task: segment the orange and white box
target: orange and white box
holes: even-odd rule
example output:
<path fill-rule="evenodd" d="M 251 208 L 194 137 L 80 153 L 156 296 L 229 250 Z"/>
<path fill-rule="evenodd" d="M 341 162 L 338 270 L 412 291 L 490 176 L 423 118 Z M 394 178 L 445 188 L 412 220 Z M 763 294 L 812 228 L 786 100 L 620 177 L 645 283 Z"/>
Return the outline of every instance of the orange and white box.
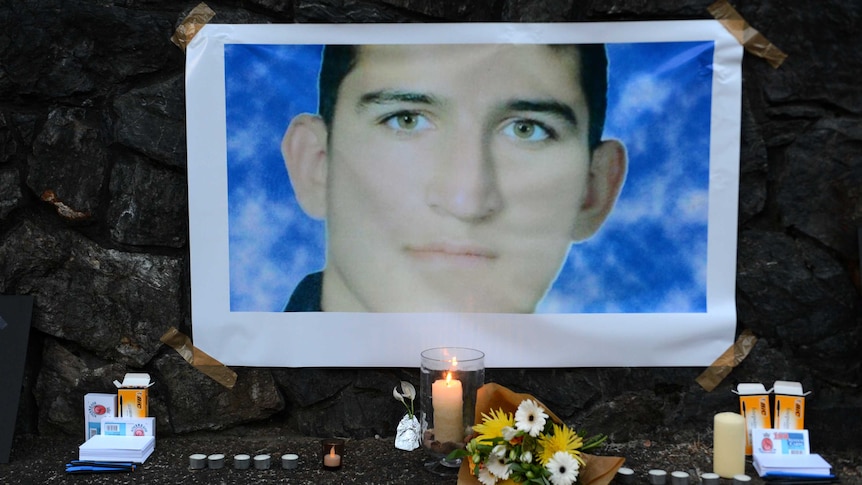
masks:
<path fill-rule="evenodd" d="M 89 393 L 84 396 L 84 407 L 85 441 L 96 435 L 101 434 L 101 425 L 103 417 L 115 417 L 117 414 L 117 395 L 113 394 L 93 393 Z"/>
<path fill-rule="evenodd" d="M 803 392 L 802 383 L 791 381 L 775 381 L 773 387 L 775 403 L 774 412 L 775 419 L 773 428 L 804 430 L 805 397 L 812 391 Z"/>
<path fill-rule="evenodd" d="M 149 374 L 143 373 L 127 373 L 122 383 L 115 380 L 114 383 L 118 390 L 117 396 L 119 412 L 117 416 L 127 418 L 141 418 L 148 417 L 148 388 L 153 385 L 150 378 Z"/>
<path fill-rule="evenodd" d="M 761 383 L 740 383 L 734 392 L 739 395 L 740 407 L 740 414 L 745 418 L 745 426 L 746 442 L 745 451 L 746 455 L 752 455 L 752 431 L 757 428 L 771 428 L 771 417 L 769 401 L 769 393 Z"/>

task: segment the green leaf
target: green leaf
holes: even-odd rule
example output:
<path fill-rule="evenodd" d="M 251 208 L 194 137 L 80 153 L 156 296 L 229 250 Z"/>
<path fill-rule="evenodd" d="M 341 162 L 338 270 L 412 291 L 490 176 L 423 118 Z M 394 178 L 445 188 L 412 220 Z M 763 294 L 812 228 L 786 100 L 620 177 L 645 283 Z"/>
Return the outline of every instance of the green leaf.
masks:
<path fill-rule="evenodd" d="M 465 457 L 469 455 L 469 453 L 464 449 L 459 449 L 461 448 L 454 450 L 447 455 L 447 460 L 454 460 L 456 459 Z"/>

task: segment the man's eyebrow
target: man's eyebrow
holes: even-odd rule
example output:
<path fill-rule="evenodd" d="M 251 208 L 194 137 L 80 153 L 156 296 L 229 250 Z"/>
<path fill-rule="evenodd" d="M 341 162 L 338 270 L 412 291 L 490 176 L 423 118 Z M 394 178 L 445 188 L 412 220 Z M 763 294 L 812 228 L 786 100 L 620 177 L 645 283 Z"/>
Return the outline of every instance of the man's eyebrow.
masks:
<path fill-rule="evenodd" d="M 360 98 L 358 105 L 360 107 L 375 104 L 406 103 L 429 104 L 440 104 L 434 97 L 424 93 L 408 91 L 390 90 L 382 90 L 363 94 Z"/>
<path fill-rule="evenodd" d="M 513 111 L 521 111 L 543 113 L 547 113 L 561 118 L 574 126 L 578 125 L 577 117 L 573 109 L 568 104 L 553 100 L 526 100 L 516 99 L 505 104 L 506 110 Z"/>

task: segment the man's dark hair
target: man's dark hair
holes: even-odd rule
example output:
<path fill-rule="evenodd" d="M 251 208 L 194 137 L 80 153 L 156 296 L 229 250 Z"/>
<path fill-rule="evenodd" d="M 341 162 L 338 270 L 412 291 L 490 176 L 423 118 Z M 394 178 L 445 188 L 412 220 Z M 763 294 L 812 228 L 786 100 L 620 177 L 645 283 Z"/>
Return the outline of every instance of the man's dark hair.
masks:
<path fill-rule="evenodd" d="M 580 54 L 581 74 L 581 84 L 586 98 L 589 117 L 589 127 L 588 136 L 590 149 L 594 149 L 601 142 L 606 113 L 607 99 L 607 83 L 608 61 L 604 44 L 578 44 L 576 45 L 552 45 L 556 48 L 576 47 Z M 332 127 L 339 86 L 356 64 L 359 45 L 326 45 L 323 50 L 319 80 L 319 113 L 328 128 Z"/>

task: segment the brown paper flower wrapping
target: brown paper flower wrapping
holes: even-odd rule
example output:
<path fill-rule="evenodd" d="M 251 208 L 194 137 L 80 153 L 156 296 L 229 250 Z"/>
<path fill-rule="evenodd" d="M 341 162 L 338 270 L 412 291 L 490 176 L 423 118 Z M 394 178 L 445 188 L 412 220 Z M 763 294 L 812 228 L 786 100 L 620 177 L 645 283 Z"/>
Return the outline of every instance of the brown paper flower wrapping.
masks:
<path fill-rule="evenodd" d="M 529 399 L 535 400 L 542 406 L 553 421 L 562 425 L 562 420 L 558 417 L 536 398 L 528 394 L 516 393 L 503 386 L 493 383 L 487 383 L 478 390 L 475 416 L 476 424 L 481 422 L 483 413 L 488 415 L 491 410 L 501 409 L 505 412 L 515 413 L 522 400 Z M 624 462 L 624 458 L 599 456 L 582 453 L 586 465 L 579 477 L 579 483 L 583 485 L 606 485 L 610 483 Z M 477 478 L 470 473 L 469 464 L 466 459 L 462 463 L 458 477 L 458 485 L 481 485 Z M 514 484 L 511 480 L 497 482 L 503 485 Z"/>

